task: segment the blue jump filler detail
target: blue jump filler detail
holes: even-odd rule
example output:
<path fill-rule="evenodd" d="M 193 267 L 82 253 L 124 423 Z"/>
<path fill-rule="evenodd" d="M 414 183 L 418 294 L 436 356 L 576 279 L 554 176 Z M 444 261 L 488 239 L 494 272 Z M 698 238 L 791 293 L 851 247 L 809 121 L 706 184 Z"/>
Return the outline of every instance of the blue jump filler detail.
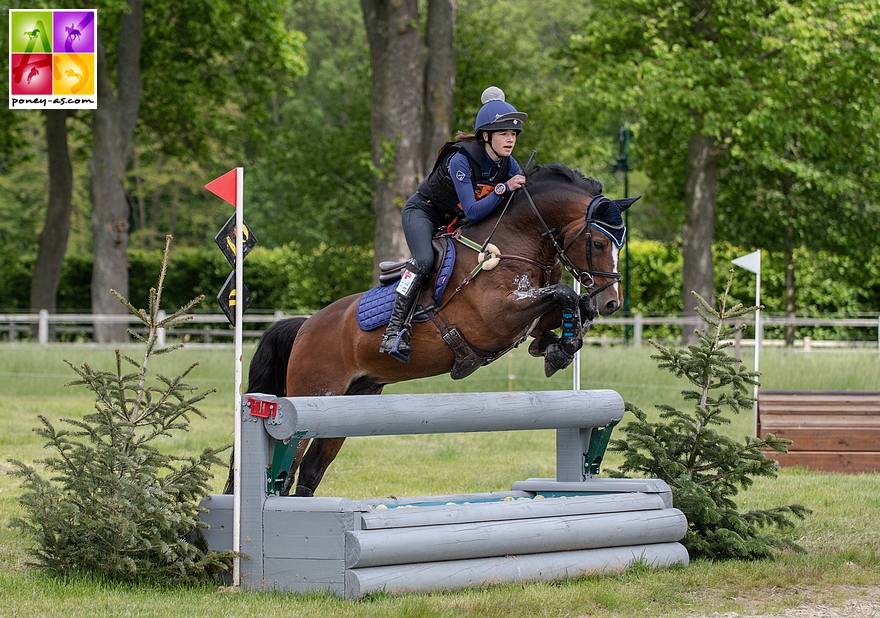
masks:
<path fill-rule="evenodd" d="M 387 285 L 381 285 L 373 288 L 364 293 L 359 301 L 357 309 L 357 318 L 360 329 L 367 331 L 386 326 L 390 319 L 394 303 L 397 281 Z M 437 278 L 434 293 L 434 303 L 439 304 L 449 280 L 455 261 L 456 252 L 454 242 L 447 237 L 445 254 Z M 429 318 L 423 314 L 413 319 L 413 322 L 426 322 Z"/>

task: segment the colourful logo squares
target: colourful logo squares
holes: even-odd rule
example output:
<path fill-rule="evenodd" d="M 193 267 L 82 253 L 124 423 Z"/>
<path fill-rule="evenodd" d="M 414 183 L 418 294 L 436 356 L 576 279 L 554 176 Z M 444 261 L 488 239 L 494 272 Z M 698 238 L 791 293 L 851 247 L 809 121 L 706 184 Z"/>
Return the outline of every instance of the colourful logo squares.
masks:
<path fill-rule="evenodd" d="M 97 13 L 95 9 L 66 10 L 31 10 L 9 9 L 10 71 L 9 87 L 10 97 L 10 109 L 93 109 L 97 108 L 96 56 Z"/>

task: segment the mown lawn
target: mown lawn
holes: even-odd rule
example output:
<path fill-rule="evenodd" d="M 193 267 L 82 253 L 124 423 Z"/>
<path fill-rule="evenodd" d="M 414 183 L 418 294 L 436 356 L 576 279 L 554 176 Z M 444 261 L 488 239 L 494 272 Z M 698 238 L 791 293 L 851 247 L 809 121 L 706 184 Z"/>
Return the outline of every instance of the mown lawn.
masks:
<path fill-rule="evenodd" d="M 793 539 L 808 550 L 806 554 L 781 553 L 776 561 L 754 563 L 693 561 L 689 567 L 653 572 L 632 572 L 618 577 L 586 578 L 552 584 L 509 585 L 435 595 L 379 596 L 351 603 L 328 596 L 221 592 L 215 587 L 162 589 L 84 580 L 56 581 L 27 567 L 28 543 L 5 524 L 19 513 L 17 481 L 7 475 L 9 457 L 30 462 L 43 454 L 41 440 L 31 431 L 40 413 L 57 423 L 60 418 L 82 416 L 94 403 L 84 388 L 63 386 L 76 377 L 61 359 L 112 369 L 113 351 L 92 346 L 49 346 L 7 345 L 0 347 L 0 525 L 0 616 L 202 616 L 206 615 L 327 617 L 334 616 L 699 616 L 726 612 L 751 613 L 775 611 L 810 602 L 831 605 L 880 585 L 880 474 L 842 475 L 783 469 L 778 479 L 761 479 L 739 497 L 743 509 L 802 503 L 815 511 L 792 532 Z M 515 480 L 554 474 L 555 460 L 553 431 L 350 438 L 318 492 L 354 498 L 504 490 Z M 203 390 L 216 389 L 203 406 L 206 419 L 193 418 L 189 433 L 170 439 L 166 446 L 172 452 L 189 453 L 232 441 L 233 350 L 194 346 L 155 361 L 154 371 L 174 375 L 192 362 L 199 362 L 189 381 Z M 767 349 L 761 356 L 762 388 L 773 389 L 874 390 L 880 382 L 880 360 L 876 351 L 804 352 Z M 657 403 L 679 405 L 682 386 L 672 375 L 658 371 L 650 358 L 653 348 L 587 348 L 582 355 L 581 389 L 612 388 L 647 412 Z M 540 362 L 520 350 L 456 383 L 444 376 L 387 387 L 386 393 L 568 389 L 573 384 L 570 370 L 546 380 Z M 750 413 L 735 418 L 726 432 L 740 440 L 753 429 Z M 605 463 L 613 468 L 620 461 L 610 452 Z M 226 471 L 216 470 L 216 488 L 221 486 Z M 752 351 L 744 349 L 743 359 L 750 364 Z"/>

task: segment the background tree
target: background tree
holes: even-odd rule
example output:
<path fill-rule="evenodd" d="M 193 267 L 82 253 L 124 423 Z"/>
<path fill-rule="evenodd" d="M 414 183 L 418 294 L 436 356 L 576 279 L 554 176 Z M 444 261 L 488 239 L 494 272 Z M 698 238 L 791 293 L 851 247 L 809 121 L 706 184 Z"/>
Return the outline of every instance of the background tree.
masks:
<path fill-rule="evenodd" d="M 143 7 L 136 2 L 105 2 L 98 39 L 98 109 L 93 113 L 92 184 L 92 241 L 95 258 L 92 279 L 92 312 L 97 313 L 120 312 L 106 291 L 112 286 L 127 294 L 127 253 L 132 201 L 139 206 L 136 221 L 146 228 L 143 193 L 136 190 L 132 199 L 125 182 L 130 144 L 137 128 L 144 150 L 135 150 L 134 163 L 139 164 L 145 149 L 160 173 L 164 163 L 172 172 L 167 172 L 172 213 L 169 227 L 173 227 L 182 186 L 196 195 L 203 183 L 193 171 L 192 160 L 230 159 L 233 148 L 219 149 L 256 125 L 240 122 L 243 113 L 258 121 L 268 92 L 286 87 L 288 75 L 303 69 L 298 55 L 302 40 L 283 29 L 277 3 L 233 5 L 225 3 L 168 3 L 151 5 L 150 10 L 162 15 L 162 19 L 149 19 L 145 32 L 143 24 Z M 64 255 L 64 226 L 70 207 L 62 204 L 71 191 L 64 161 L 67 150 L 65 126 L 56 121 L 47 124 L 50 168 L 60 174 L 53 182 L 43 237 L 51 242 L 42 242 L 32 281 L 36 308 L 55 308 L 52 282 L 60 270 L 60 257 Z M 124 325 L 96 324 L 95 336 L 98 341 L 125 339 Z M 164 184 L 158 182 L 152 196 L 154 216 Z M 210 100 L 222 112 L 205 115 L 203 105 Z M 145 36 L 147 53 L 141 58 L 140 42 Z M 141 118 L 141 88 L 146 94 Z M 139 189 L 141 176 L 135 173 L 134 184 Z M 216 222 L 202 226 L 211 229 Z"/>
<path fill-rule="evenodd" d="M 70 217 L 72 209 L 73 179 L 73 169 L 68 148 L 67 119 L 71 114 L 70 110 L 44 110 L 48 165 L 49 191 L 45 222 L 38 239 L 39 246 L 31 280 L 30 297 L 30 311 L 36 313 L 43 309 L 54 314 L 57 306 L 57 294 L 70 231 Z M 49 340 L 54 340 L 54 325 L 50 325 Z M 32 332 L 39 326 L 33 325 Z"/>
<path fill-rule="evenodd" d="M 205 201 L 204 179 L 210 179 L 236 165 L 243 165 L 262 153 L 278 127 L 269 123 L 278 116 L 277 102 L 293 96 L 293 79 L 306 72 L 302 33 L 286 27 L 283 14 L 289 3 L 180 2 L 166 0 L 154 3 L 149 9 L 164 18 L 148 20 L 145 29 L 146 45 L 143 52 L 144 95 L 136 135 L 137 172 L 133 168 L 128 180 L 138 209 L 136 221 L 147 244 L 156 243 L 166 232 L 179 231 L 191 241 L 211 242 L 218 226 L 230 215 L 225 206 L 210 198 Z M 248 183 L 256 165 L 248 165 Z M 169 76 L 173 76 L 173 87 L 169 87 Z"/>
<path fill-rule="evenodd" d="M 753 26 L 771 7 L 769 2 L 750 3 L 739 0 L 690 0 L 681 4 L 658 0 L 599 1 L 593 4 L 593 11 L 582 34 L 574 37 L 570 51 L 571 71 L 576 81 L 574 92 L 579 103 L 575 117 L 588 126 L 612 119 L 638 119 L 633 126 L 637 136 L 637 153 L 652 182 L 652 199 L 663 204 L 682 221 L 683 286 L 682 291 L 684 315 L 694 315 L 695 305 L 689 295 L 693 290 L 711 302 L 714 292 L 713 247 L 718 163 L 729 148 L 731 135 L 740 118 L 758 103 L 759 93 L 753 86 L 765 59 L 762 37 Z M 683 341 L 693 342 L 693 327 L 684 326 Z"/>
<path fill-rule="evenodd" d="M 372 167 L 370 153 L 370 120 L 371 86 L 369 53 L 359 0 L 298 0 L 286 4 L 284 12 L 287 29 L 304 34 L 303 59 L 308 68 L 293 81 L 292 94 L 274 93 L 269 102 L 270 114 L 264 117 L 248 146 L 249 153 L 246 185 L 249 223 L 257 232 L 261 247 L 281 247 L 309 251 L 323 245 L 338 247 L 357 246 L 371 252 L 374 232 Z M 344 264 L 328 264 L 329 268 L 344 269 Z"/>
<path fill-rule="evenodd" d="M 455 71 L 454 119 L 443 137 L 428 137 L 429 113 L 444 106 L 428 99 L 427 85 L 449 80 L 429 79 L 410 109 L 422 120 L 411 122 L 387 110 L 388 134 L 377 140 L 370 130 L 373 88 L 364 6 L 387 7 L 385 3 L 354 0 L 295 0 L 291 2 L 243 3 L 160 0 L 146 6 L 140 60 L 143 90 L 132 140 L 126 154 L 124 185 L 130 248 L 156 250 L 163 234 L 174 231 L 178 249 L 213 246 L 213 234 L 230 213 L 201 188 L 205 181 L 240 163 L 247 167 L 248 221 L 260 238 L 259 249 L 280 248 L 295 274 L 311 262 L 359 284 L 368 280 L 372 246 L 391 247 L 378 235 L 399 225 L 399 210 L 441 145 L 457 129 L 470 130 L 484 87 L 497 84 L 530 118 L 516 150 L 523 157 L 536 148 L 539 164 L 558 160 L 602 179 L 610 196 L 623 190 L 607 166 L 614 160 L 622 120 L 636 132 L 629 159 L 651 176 L 630 174 L 630 195 L 650 190 L 638 212 L 631 213 L 631 238 L 672 239 L 683 229 L 688 142 L 692 127 L 711 127 L 718 157 L 715 252 L 728 252 L 725 240 L 746 249 L 768 248 L 767 261 L 780 259 L 789 231 L 792 260 L 816 247 L 823 250 L 818 272 L 833 272 L 836 264 L 873 264 L 859 256 L 875 244 L 869 233 L 876 228 L 876 112 L 877 0 L 836 4 L 818 0 L 791 6 L 769 1 L 747 7 L 732 1 L 703 3 L 695 15 L 667 3 L 626 0 L 592 14 L 592 5 L 546 0 L 539 7 L 526 0 L 459 0 L 446 26 L 455 28 L 455 63 L 440 63 Z M 0 256 L 6 289 L 20 290 L 6 305 L 18 311 L 32 306 L 26 296 L 48 210 L 46 171 L 49 165 L 43 116 L 39 111 L 0 111 Z M 67 283 L 60 301 L 66 310 L 89 310 L 70 290 L 88 288 L 92 246 L 90 173 L 91 135 L 83 132 L 83 112 L 66 124 L 73 179 Z M 874 287 L 843 292 L 849 273 L 817 286 L 815 275 L 799 267 L 787 270 L 790 291 L 804 306 L 798 312 L 873 307 Z M 422 154 L 408 156 L 415 174 L 410 185 L 377 198 L 374 187 L 400 184 L 397 134 L 422 140 Z M 428 72 L 432 34 L 431 7 L 423 1 L 409 24 L 420 40 L 412 57 Z M 686 38 L 685 22 L 715 27 L 718 37 Z M 634 291 L 656 278 L 653 264 L 632 271 Z M 103 21 L 120 20 L 121 0 L 101 0 Z M 115 42 L 105 49 L 114 81 L 118 57 Z M 295 299 L 302 277 L 280 297 Z M 792 293 L 795 273 L 808 288 Z M 706 109 L 701 125 L 687 111 Z M 681 310 L 664 295 L 663 311 Z M 388 210 L 378 232 L 375 225 L 380 210 Z M 604 41 L 589 57 L 581 52 Z M 767 295 L 779 283 L 766 281 Z M 448 3 L 432 17 L 448 13 Z"/>
<path fill-rule="evenodd" d="M 51 313 L 56 311 L 58 290 L 70 233 L 73 207 L 74 176 L 69 143 L 67 119 L 85 115 L 75 110 L 44 110 L 48 184 L 49 191 L 44 226 L 38 237 L 38 248 L 30 284 L 30 310 L 35 313 L 45 309 Z M 51 7 L 76 9 L 78 5 L 74 2 L 61 2 Z M 110 0 L 108 7 L 116 11 L 122 6 L 117 0 Z M 49 341 L 55 338 L 54 325 L 49 325 Z M 36 336 L 38 325 L 34 323 L 31 336 Z"/>
<path fill-rule="evenodd" d="M 573 100 L 565 96 L 559 78 L 561 52 L 567 48 L 571 37 L 579 32 L 589 13 L 589 4 L 550 0 L 538 4 L 524 0 L 459 0 L 455 35 L 456 65 L 455 130 L 473 130 L 475 116 L 481 107 L 480 96 L 485 88 L 492 85 L 500 87 L 506 94 L 507 100 L 518 109 L 529 114 L 525 129 L 518 138 L 514 156 L 524 164 L 529 152 L 535 148 L 538 163 L 563 162 L 570 166 L 599 171 L 603 181 L 613 180 L 607 170 L 609 128 L 604 126 L 577 127 L 572 121 Z M 502 24 L 516 24 L 516 27 L 503 27 Z M 617 126 L 609 130 L 616 135 Z"/>
<path fill-rule="evenodd" d="M 880 2 L 830 2 L 818 0 L 801 4 L 799 11 L 777 11 L 767 16 L 764 31 L 777 33 L 764 44 L 774 56 L 765 80 L 774 85 L 772 93 L 743 119 L 731 152 L 730 163 L 720 179 L 719 229 L 724 237 L 747 248 L 762 248 L 782 254 L 784 264 L 785 314 L 793 318 L 797 309 L 795 254 L 802 247 L 850 256 L 866 264 L 876 242 L 876 231 L 880 226 L 880 213 L 876 203 L 880 141 L 875 120 L 880 101 L 875 81 L 880 71 L 880 32 L 876 27 Z M 786 344 L 792 345 L 796 334 L 793 325 L 785 331 Z"/>
<path fill-rule="evenodd" d="M 129 221 L 129 208 L 124 184 L 128 147 L 133 136 L 139 110 L 141 90 L 140 54 L 143 24 L 143 0 L 128 0 L 126 10 L 117 15 L 102 14 L 96 38 L 97 71 L 97 108 L 93 113 L 92 200 L 92 225 L 94 260 L 91 287 L 91 306 L 94 314 L 124 314 L 124 310 L 108 292 L 115 288 L 124 298 L 129 296 L 127 264 Z M 94 338 L 96 342 L 124 341 L 127 337 L 125 323 L 94 322 Z M 115 85 L 110 75 L 115 74 Z"/>
<path fill-rule="evenodd" d="M 61 279 L 61 266 L 67 246 L 67 237 L 70 226 L 70 210 L 73 185 L 73 174 L 67 149 L 67 110 L 46 110 L 46 138 L 49 155 L 49 199 L 48 210 L 54 220 L 58 222 L 54 227 L 45 226 L 39 238 L 39 250 L 34 268 L 34 279 L 41 282 L 35 286 L 31 284 L 30 301 L 31 312 L 43 309 L 54 311 L 58 284 Z M 9 80 L 2 85 L 3 103 L 0 107 L 0 174 L 8 173 L 24 156 L 26 143 L 23 138 L 23 126 L 26 115 L 9 109 Z M 8 10 L 3 10 L 5 26 L 0 34 L 0 45 L 4 49 L 9 49 L 8 32 Z M 7 243 L 1 242 L 11 257 L 21 250 L 21 242 Z M 53 182 L 53 168 L 57 180 Z"/>
<path fill-rule="evenodd" d="M 378 263 L 383 260 L 409 258 L 409 252 L 402 232 L 400 213 L 405 200 L 412 194 L 426 171 L 425 164 L 428 136 L 452 135 L 452 103 L 454 76 L 452 25 L 455 17 L 455 0 L 428 0 L 426 15 L 421 14 L 418 0 L 361 0 L 372 67 L 371 146 L 372 162 L 375 169 L 374 196 L 375 229 L 374 278 L 378 278 Z M 429 57 L 449 60 L 445 62 L 426 62 Z"/>

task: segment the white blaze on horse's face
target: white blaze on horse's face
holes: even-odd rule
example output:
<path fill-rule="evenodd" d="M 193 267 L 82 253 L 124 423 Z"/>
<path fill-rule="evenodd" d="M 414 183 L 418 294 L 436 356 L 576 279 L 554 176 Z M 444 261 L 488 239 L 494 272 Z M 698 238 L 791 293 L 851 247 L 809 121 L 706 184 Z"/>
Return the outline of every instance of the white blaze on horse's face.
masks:
<path fill-rule="evenodd" d="M 599 255 L 593 255 L 594 260 L 601 260 L 600 263 L 591 262 L 590 267 L 606 273 L 615 273 L 612 277 L 593 271 L 594 278 L 599 277 L 600 281 L 595 281 L 597 290 L 593 292 L 595 296 L 596 309 L 600 315 L 605 316 L 611 315 L 621 308 L 624 301 L 620 276 L 620 259 L 621 247 L 612 235 L 601 226 L 594 224 L 595 229 L 609 242 Z M 595 248 L 591 245 L 588 250 Z"/>
<path fill-rule="evenodd" d="M 612 272 L 619 273 L 619 259 L 620 249 L 612 242 L 611 246 L 612 250 L 612 254 L 613 266 Z M 620 287 L 620 281 L 619 279 L 614 282 L 612 289 L 616 296 L 620 298 L 621 294 Z"/>

